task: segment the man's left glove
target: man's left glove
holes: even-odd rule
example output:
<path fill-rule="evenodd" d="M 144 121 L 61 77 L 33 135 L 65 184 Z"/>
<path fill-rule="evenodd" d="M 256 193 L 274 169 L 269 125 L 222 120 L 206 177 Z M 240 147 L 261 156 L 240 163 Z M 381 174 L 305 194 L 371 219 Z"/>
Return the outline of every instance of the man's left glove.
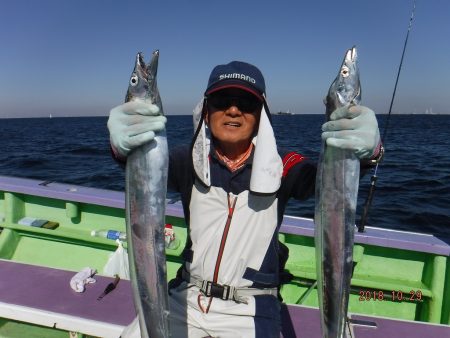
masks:
<path fill-rule="evenodd" d="M 355 105 L 347 107 L 342 107 L 335 110 L 330 116 L 330 120 L 322 125 L 322 138 L 327 145 L 343 149 L 354 150 L 356 156 L 360 159 L 368 159 L 376 155 L 379 150 L 380 140 L 380 135 L 377 121 L 374 111 L 364 106 Z"/>

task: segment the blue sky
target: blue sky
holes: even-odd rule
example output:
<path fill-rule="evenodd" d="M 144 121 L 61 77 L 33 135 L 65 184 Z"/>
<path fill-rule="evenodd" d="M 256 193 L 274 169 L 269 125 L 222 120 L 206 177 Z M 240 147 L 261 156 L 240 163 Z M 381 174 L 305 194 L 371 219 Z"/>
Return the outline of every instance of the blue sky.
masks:
<path fill-rule="evenodd" d="M 182 1 L 44 0 L 15 0 L 1 2 L 0 23 L 0 117 L 63 116 L 107 115 L 110 109 L 123 101 L 136 52 L 142 51 L 148 59 L 153 49 L 159 49 L 161 54 L 158 75 L 158 82 L 166 114 L 189 114 L 203 93 L 210 71 L 215 65 L 235 60 L 247 61 L 258 66 L 265 75 L 269 102 L 272 111 L 287 110 L 297 113 L 324 113 L 322 100 L 337 72 L 346 49 L 356 44 L 358 50 L 364 104 L 381 114 L 388 111 L 412 6 L 412 0 L 284 1 L 222 1 L 186 0 Z M 420 113 L 431 107 L 435 113 L 450 113 L 448 102 L 450 74 L 450 0 L 418 0 L 415 20 L 410 36 L 393 111 L 403 113 Z"/>

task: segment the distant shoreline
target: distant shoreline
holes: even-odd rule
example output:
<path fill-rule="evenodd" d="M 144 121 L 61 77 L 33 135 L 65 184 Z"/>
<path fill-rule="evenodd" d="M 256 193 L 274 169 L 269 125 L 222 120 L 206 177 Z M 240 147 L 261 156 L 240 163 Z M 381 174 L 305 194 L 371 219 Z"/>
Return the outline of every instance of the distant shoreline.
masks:
<path fill-rule="evenodd" d="M 0 117 L 0 120 L 13 119 L 45 119 L 52 120 L 50 119 L 68 118 L 98 118 L 102 117 L 103 118 L 108 117 L 108 115 L 73 115 L 69 116 L 52 116 L 52 118 L 49 118 L 49 116 L 24 117 Z M 430 117 L 435 116 L 446 116 L 450 115 L 450 113 L 417 113 L 393 113 L 390 115 L 401 116 L 426 116 Z M 272 116 L 298 116 L 319 115 L 324 115 L 324 113 L 288 113 L 279 112 L 275 113 L 271 113 Z M 190 114 L 166 114 L 166 116 L 193 116 Z M 384 115 L 389 115 L 386 113 L 376 113 L 377 117 L 379 115 L 383 116 Z"/>

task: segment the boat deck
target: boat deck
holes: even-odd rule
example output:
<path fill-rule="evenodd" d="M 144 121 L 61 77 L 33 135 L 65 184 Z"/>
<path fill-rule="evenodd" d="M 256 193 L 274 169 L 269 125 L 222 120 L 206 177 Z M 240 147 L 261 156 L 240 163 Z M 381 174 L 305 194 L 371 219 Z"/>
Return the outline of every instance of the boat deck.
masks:
<path fill-rule="evenodd" d="M 67 336 L 67 331 L 80 332 L 90 335 L 109 337 L 117 337 L 134 316 L 130 285 L 128 281 L 121 281 L 117 289 L 101 301 L 95 300 L 111 279 L 97 275 L 97 284 L 89 285 L 85 293 L 77 294 L 70 289 L 69 282 L 72 276 L 86 266 L 94 268 L 101 274 L 110 254 L 118 248 L 113 240 L 91 236 L 91 230 L 107 229 L 125 231 L 124 193 L 59 183 L 0 176 L 0 337 L 30 337 L 29 334 L 39 331 L 38 337 L 58 338 Z M 351 326 L 357 337 L 395 337 L 412 336 L 412 332 L 419 337 L 450 337 L 450 239 L 438 238 L 431 235 L 367 227 L 365 233 L 355 233 L 354 259 L 355 263 L 349 302 L 349 311 L 353 320 L 368 318 L 376 324 L 376 328 L 357 324 Z M 289 259 L 285 268 L 295 277 L 291 282 L 282 286 L 281 293 L 286 304 L 283 329 L 285 337 L 320 337 L 317 290 L 313 287 L 316 279 L 313 220 L 299 217 L 285 216 L 278 239 L 289 248 Z M 166 208 L 166 222 L 172 224 L 180 243 L 186 242 L 187 230 L 181 203 L 169 203 Z M 173 278 L 181 263 L 182 244 L 166 251 L 168 279 Z M 60 224 L 55 230 L 22 225 L 19 221 L 25 217 L 48 220 Z M 407 334 L 399 334 L 405 330 L 412 330 Z"/>
<path fill-rule="evenodd" d="M 351 330 L 352 338 L 402 338 L 406 337 L 411 338 L 422 338 L 429 337 L 450 338 L 450 328 L 444 325 L 432 324 L 409 321 L 403 321 L 377 317 L 349 314 L 351 321 Z M 284 338 L 320 338 L 320 316 L 319 309 L 300 306 L 290 305 L 283 308 L 283 329 L 282 333 Z"/>
<path fill-rule="evenodd" d="M 97 283 L 87 285 L 85 292 L 77 293 L 70 288 L 69 283 L 75 272 L 15 262 L 7 260 L 0 260 L 0 270 L 2 274 L 0 281 L 0 317 L 37 324 L 69 331 L 104 337 L 119 337 L 124 327 L 136 316 L 132 300 L 131 285 L 128 280 L 121 280 L 116 289 L 99 301 L 97 299 L 112 278 L 100 276 L 95 276 Z M 369 316 L 351 315 L 354 338 L 408 337 L 412 338 L 435 337 L 450 337 L 450 326 L 407 321 L 403 321 Z M 283 307 L 283 338 L 300 337 L 310 338 L 320 337 L 319 311 L 315 308 L 294 305 Z"/>
<path fill-rule="evenodd" d="M 87 285 L 85 292 L 77 293 L 70 288 L 70 281 L 75 272 L 32 265 L 4 260 L 0 260 L 0 269 L 2 277 L 0 281 L 0 317 L 75 332 L 80 332 L 94 336 L 107 337 L 119 337 L 124 327 L 130 323 L 136 315 L 132 299 L 130 280 L 121 280 L 115 290 L 98 301 L 97 298 L 114 278 L 95 275 L 96 283 Z"/>

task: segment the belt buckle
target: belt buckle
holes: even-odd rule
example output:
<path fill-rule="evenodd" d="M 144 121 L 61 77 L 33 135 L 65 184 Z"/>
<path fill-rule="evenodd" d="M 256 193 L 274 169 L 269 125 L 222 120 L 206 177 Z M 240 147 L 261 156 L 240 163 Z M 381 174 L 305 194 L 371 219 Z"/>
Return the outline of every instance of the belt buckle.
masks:
<path fill-rule="evenodd" d="M 223 285 L 210 281 L 206 281 L 206 284 L 204 290 L 203 289 L 204 293 L 207 297 L 212 297 L 219 298 L 223 300 L 228 300 L 229 298 L 230 290 L 230 286 L 225 284 Z"/>

